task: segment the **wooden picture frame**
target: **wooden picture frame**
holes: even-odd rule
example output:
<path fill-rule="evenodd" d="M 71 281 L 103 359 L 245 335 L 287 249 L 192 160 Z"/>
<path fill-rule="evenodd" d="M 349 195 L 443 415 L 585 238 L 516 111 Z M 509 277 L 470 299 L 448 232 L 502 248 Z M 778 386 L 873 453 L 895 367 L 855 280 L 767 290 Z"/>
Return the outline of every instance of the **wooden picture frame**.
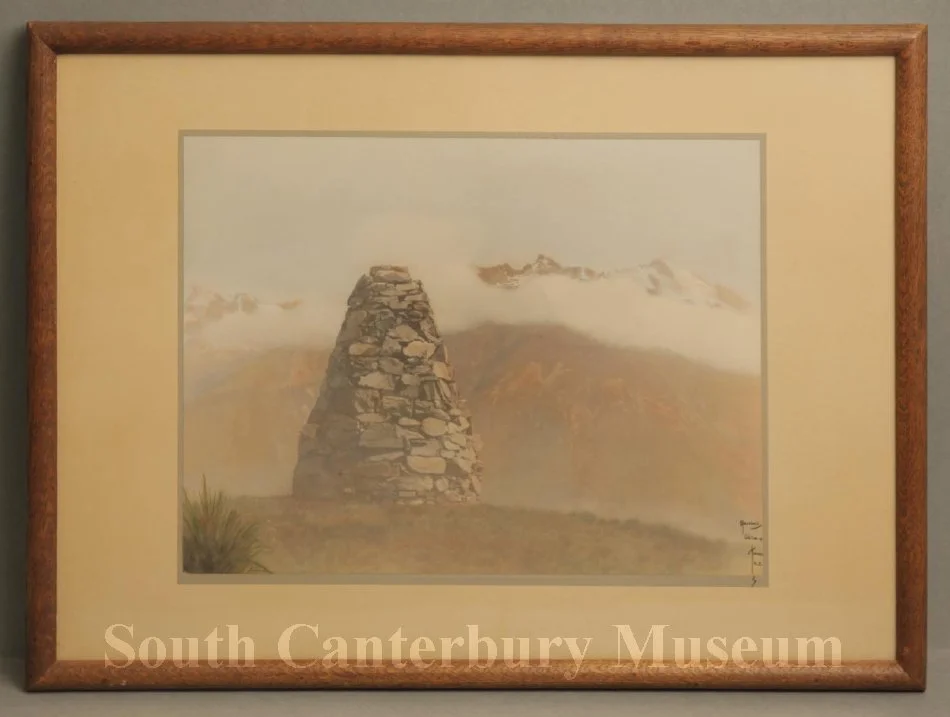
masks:
<path fill-rule="evenodd" d="M 847 690 L 924 690 L 926 670 L 926 202 L 927 168 L 927 30 L 922 25 L 838 26 L 694 26 L 184 23 L 102 23 L 38 22 L 29 24 L 29 427 L 28 640 L 27 687 L 32 690 L 206 688 L 649 688 Z M 58 493 L 57 250 L 57 61 L 62 55 L 88 55 L 320 54 L 623 57 L 893 57 L 896 65 L 894 278 L 895 444 L 896 546 L 896 648 L 893 659 L 849 662 L 838 665 L 765 666 L 758 663 L 678 667 L 589 661 L 569 680 L 559 663 L 516 668 L 499 665 L 477 670 L 460 661 L 423 670 L 391 665 L 295 668 L 273 659 L 248 667 L 199 665 L 150 667 L 137 663 L 120 670 L 96 660 L 60 659 L 58 649 Z"/>

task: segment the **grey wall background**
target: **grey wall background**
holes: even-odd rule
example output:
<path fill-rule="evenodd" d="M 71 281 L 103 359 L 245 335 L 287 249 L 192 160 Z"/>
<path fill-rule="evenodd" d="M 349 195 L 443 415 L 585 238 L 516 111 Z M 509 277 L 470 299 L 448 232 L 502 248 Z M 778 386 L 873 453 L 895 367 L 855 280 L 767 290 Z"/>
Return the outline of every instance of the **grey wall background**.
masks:
<path fill-rule="evenodd" d="M 1 0 L 0 7 L 0 292 L 0 507 L 0 657 L 20 657 L 24 649 L 26 490 L 26 396 L 25 321 L 26 251 L 25 212 L 26 149 L 25 94 L 27 65 L 24 26 L 29 20 L 83 20 L 390 21 L 674 23 L 863 23 L 922 22 L 930 24 L 930 72 L 929 337 L 930 346 L 929 453 L 930 497 L 930 640 L 932 649 L 950 648 L 950 514 L 950 441 L 940 441 L 950 428 L 950 371 L 938 370 L 950 361 L 950 282 L 941 281 L 950 267 L 950 113 L 950 3 L 946 0 L 321 0 L 91 0 Z"/>

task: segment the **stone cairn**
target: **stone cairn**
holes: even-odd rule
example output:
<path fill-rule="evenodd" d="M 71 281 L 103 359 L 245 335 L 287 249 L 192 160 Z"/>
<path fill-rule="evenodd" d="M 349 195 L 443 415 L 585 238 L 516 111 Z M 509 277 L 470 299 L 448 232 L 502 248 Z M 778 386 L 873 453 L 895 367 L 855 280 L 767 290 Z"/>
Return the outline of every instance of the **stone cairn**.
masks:
<path fill-rule="evenodd" d="M 294 473 L 294 494 L 303 497 L 406 504 L 457 503 L 476 501 L 480 492 L 482 466 L 478 459 L 479 439 L 472 431 L 469 412 L 458 393 L 445 348 L 436 325 L 426 293 L 419 281 L 414 281 L 405 267 L 377 265 L 359 279 L 349 298 L 347 312 L 333 350 L 319 396 L 300 437 L 298 462 Z"/>

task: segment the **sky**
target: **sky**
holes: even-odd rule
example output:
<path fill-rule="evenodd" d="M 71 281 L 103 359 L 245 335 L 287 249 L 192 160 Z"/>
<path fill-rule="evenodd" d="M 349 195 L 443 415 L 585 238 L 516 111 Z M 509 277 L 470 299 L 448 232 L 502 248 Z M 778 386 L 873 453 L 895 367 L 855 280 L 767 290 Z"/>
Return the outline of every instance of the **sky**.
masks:
<path fill-rule="evenodd" d="M 736 290 L 755 305 L 761 296 L 761 203 L 760 144 L 757 139 L 619 138 L 300 136 L 196 136 L 185 137 L 183 163 L 184 289 L 197 285 L 225 293 L 248 292 L 267 302 L 301 298 L 308 307 L 307 321 L 328 335 L 338 329 L 347 296 L 362 273 L 375 264 L 405 265 L 425 284 L 443 327 L 457 328 L 501 316 L 603 325 L 587 333 L 622 343 L 638 343 L 643 335 L 666 334 L 651 341 L 725 348 L 735 327 L 710 327 L 697 315 L 684 323 L 667 315 L 677 307 L 662 307 L 663 315 L 625 311 L 636 298 L 611 285 L 578 295 L 576 287 L 559 282 L 522 292 L 516 307 L 478 283 L 471 266 L 507 262 L 519 267 L 543 253 L 564 264 L 614 271 L 660 259 Z M 749 342 L 748 356 L 758 358 L 758 333 Z"/>
<path fill-rule="evenodd" d="M 419 253 L 446 255 L 485 264 L 507 261 L 519 266 L 543 252 L 563 263 L 615 269 L 663 258 L 751 296 L 759 293 L 760 255 L 760 178 L 759 141 L 751 139 L 591 139 L 267 136 L 188 136 L 184 149 L 185 280 L 225 284 L 236 290 L 308 291 L 315 280 L 337 281 L 344 270 L 350 283 L 383 253 L 397 263 L 410 263 Z"/>

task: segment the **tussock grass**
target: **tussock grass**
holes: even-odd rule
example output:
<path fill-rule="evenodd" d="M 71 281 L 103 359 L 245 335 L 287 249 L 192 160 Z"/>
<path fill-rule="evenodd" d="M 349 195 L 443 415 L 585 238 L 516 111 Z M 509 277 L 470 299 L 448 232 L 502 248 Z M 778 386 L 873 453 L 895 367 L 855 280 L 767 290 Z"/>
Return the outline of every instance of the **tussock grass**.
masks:
<path fill-rule="evenodd" d="M 209 492 L 204 475 L 202 488 L 194 498 L 186 492 L 183 507 L 183 570 L 188 573 L 215 574 L 253 573 L 270 572 L 258 559 L 265 547 L 261 539 L 258 523 L 243 516 L 236 510 L 222 491 Z"/>

